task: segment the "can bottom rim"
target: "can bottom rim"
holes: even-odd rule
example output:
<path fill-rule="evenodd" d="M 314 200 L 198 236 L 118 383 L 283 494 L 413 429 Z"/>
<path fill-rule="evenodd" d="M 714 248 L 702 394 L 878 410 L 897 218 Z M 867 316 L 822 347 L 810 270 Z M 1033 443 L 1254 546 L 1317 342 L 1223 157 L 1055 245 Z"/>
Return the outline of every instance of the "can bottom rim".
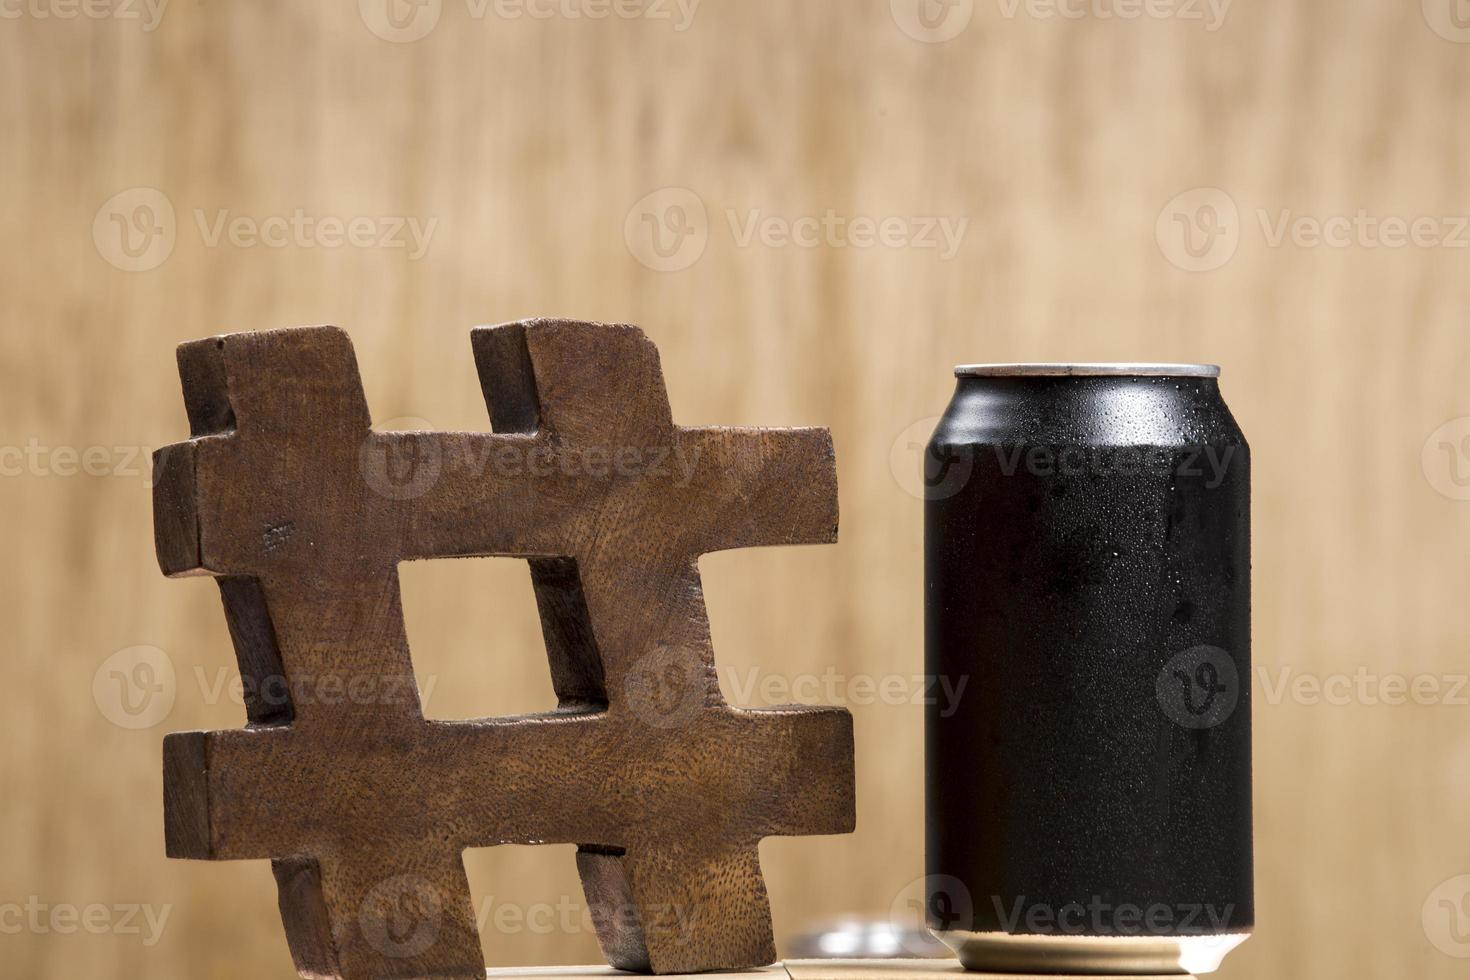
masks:
<path fill-rule="evenodd" d="M 1074 936 L 1036 935 L 950 930 L 933 930 L 935 936 L 953 950 L 966 970 L 996 973 L 1052 973 L 1104 975 L 1161 975 L 1204 974 L 1216 971 L 1227 954 L 1251 936 L 1249 932 L 1178 937 L 1142 936 Z"/>

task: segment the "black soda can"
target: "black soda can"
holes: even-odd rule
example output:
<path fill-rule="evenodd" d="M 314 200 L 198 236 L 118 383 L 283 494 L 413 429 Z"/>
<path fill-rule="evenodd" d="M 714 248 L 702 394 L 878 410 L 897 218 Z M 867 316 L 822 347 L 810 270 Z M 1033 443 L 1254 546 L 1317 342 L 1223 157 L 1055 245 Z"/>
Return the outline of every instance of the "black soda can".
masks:
<path fill-rule="evenodd" d="M 928 699 L 926 722 L 927 921 L 969 969 L 1002 972 L 1149 973 L 1211 972 L 1253 926 L 1250 682 L 1250 489 L 1248 444 L 1219 393 L 1217 367 L 1202 365 L 1029 364 L 959 366 L 957 389 L 925 452 L 926 673 L 958 697 Z"/>

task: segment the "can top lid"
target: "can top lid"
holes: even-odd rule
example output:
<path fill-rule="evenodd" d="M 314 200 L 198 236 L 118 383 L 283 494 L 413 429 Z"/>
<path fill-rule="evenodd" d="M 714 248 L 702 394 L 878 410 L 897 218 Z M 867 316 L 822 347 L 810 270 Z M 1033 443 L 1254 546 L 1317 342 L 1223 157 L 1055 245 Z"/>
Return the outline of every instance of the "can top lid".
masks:
<path fill-rule="evenodd" d="M 1077 377 L 1108 376 L 1190 377 L 1219 378 L 1220 366 L 1207 364 L 1160 363 L 1094 363 L 1037 362 L 1033 363 L 1008 363 L 966 364 L 957 366 L 954 372 L 957 377 L 1041 377 L 1064 376 Z"/>

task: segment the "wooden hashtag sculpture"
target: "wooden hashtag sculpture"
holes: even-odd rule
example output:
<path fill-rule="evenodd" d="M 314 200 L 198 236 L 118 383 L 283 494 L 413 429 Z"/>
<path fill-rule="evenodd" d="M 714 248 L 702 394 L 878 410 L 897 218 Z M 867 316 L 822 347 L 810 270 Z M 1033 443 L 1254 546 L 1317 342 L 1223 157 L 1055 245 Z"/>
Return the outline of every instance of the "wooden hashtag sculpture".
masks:
<path fill-rule="evenodd" d="M 165 575 L 216 575 L 247 696 L 247 729 L 169 734 L 164 745 L 166 847 L 171 858 L 272 859 L 289 947 L 301 976 L 354 978 L 483 977 L 484 962 L 461 854 L 466 847 L 571 842 L 603 953 L 614 967 L 660 973 L 745 968 L 772 962 L 775 952 L 757 845 L 762 836 L 848 833 L 855 826 L 851 716 L 837 707 L 731 708 L 720 695 L 696 559 L 718 549 L 835 541 L 837 512 L 834 454 L 828 431 L 675 427 L 655 347 L 635 327 L 543 320 L 473 330 L 472 345 L 494 433 L 374 432 L 349 338 L 330 326 L 230 335 L 184 344 L 177 353 L 192 438 L 157 453 L 156 548 Z M 404 559 L 513 555 L 528 558 L 559 708 L 544 714 L 463 722 L 427 721 L 422 714 L 405 632 L 396 567 Z"/>

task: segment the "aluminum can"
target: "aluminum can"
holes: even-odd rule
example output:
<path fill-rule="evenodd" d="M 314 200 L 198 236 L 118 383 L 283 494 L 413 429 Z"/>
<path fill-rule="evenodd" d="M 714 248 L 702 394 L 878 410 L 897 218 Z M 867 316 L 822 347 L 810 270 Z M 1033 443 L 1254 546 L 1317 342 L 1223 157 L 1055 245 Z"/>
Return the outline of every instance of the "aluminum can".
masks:
<path fill-rule="evenodd" d="M 926 699 L 926 916 L 929 927 L 970 969 L 999 972 L 1149 974 L 1210 972 L 1253 928 L 1250 671 L 1250 488 L 1248 444 L 1220 395 L 1216 366 L 1154 364 L 961 365 L 955 394 L 925 451 L 925 585 L 927 674 L 953 696 Z"/>

